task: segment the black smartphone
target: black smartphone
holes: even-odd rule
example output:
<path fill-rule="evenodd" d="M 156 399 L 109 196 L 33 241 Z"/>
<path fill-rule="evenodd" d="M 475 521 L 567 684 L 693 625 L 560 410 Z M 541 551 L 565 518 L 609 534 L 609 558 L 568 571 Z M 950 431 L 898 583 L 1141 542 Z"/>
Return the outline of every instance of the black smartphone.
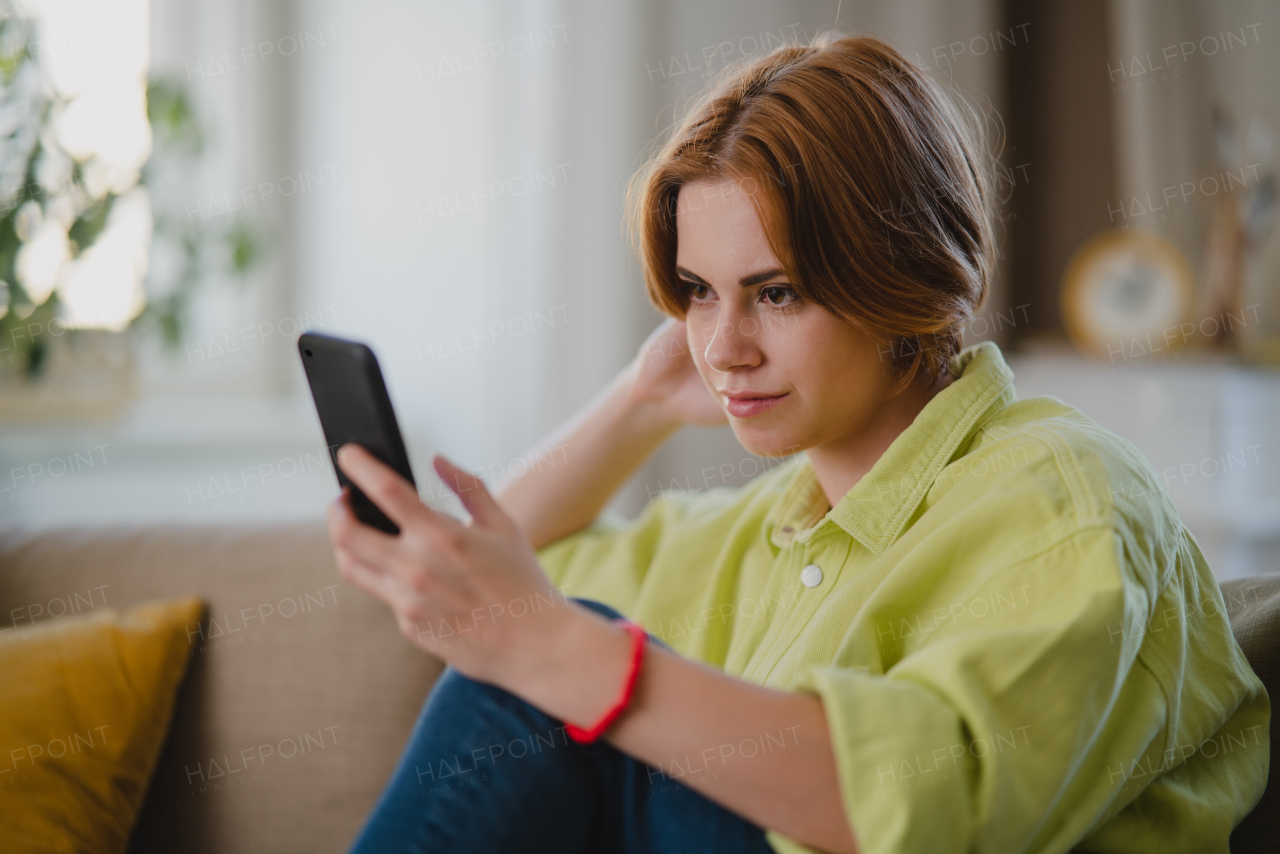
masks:
<path fill-rule="evenodd" d="M 363 343 L 308 331 L 298 337 L 298 348 L 339 485 L 350 487 L 352 508 L 357 518 L 376 529 L 398 535 L 399 527 L 343 474 L 335 455 L 339 447 L 347 442 L 358 443 L 416 487 L 402 437 L 376 357 L 368 346 Z"/>

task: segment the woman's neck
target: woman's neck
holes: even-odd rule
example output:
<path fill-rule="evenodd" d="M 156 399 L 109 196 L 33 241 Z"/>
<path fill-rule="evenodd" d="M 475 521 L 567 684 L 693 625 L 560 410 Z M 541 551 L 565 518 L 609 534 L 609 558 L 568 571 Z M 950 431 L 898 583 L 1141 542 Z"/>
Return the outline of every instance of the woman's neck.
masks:
<path fill-rule="evenodd" d="M 886 403 L 882 416 L 861 433 L 849 437 L 840 444 L 831 443 L 807 449 L 807 454 L 831 508 L 869 471 L 897 437 L 907 428 L 930 400 L 953 382 L 950 373 L 944 370 L 941 377 L 929 387 L 918 382 Z"/>

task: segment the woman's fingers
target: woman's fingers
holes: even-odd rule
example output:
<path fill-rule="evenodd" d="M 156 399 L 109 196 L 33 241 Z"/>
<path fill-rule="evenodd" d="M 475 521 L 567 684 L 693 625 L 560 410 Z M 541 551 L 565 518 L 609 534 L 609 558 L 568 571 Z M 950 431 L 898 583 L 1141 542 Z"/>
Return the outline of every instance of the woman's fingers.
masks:
<path fill-rule="evenodd" d="M 422 504 L 415 490 L 406 480 L 359 445 L 348 443 L 338 448 L 337 457 L 342 471 L 393 521 L 403 530 L 421 511 Z"/>
<path fill-rule="evenodd" d="M 438 620 L 475 621 L 477 612 L 496 620 L 494 607 L 507 599 L 524 598 L 524 590 L 552 588 L 534 559 L 528 539 L 495 499 L 481 479 L 438 454 L 432 465 L 471 515 L 472 524 L 422 504 L 413 485 L 359 446 L 345 445 L 337 452 L 342 471 L 401 527 L 401 536 L 390 536 L 358 521 L 350 505 L 351 490 L 347 488 L 328 510 L 328 526 L 343 579 L 387 603 L 404 634 L 421 648 L 469 659 L 482 670 L 490 667 L 504 636 L 510 637 L 511 630 L 492 634 L 494 649 L 477 648 L 464 651 L 445 643 L 443 647 L 425 627 Z"/>
<path fill-rule="evenodd" d="M 338 498 L 330 504 L 327 513 L 327 525 L 331 540 L 335 546 L 351 554 L 363 562 L 375 565 L 385 565 L 396 552 L 397 538 L 362 523 L 355 515 L 350 503 L 350 492 L 345 488 Z"/>
<path fill-rule="evenodd" d="M 335 546 L 335 558 L 342 576 L 351 584 L 380 599 L 396 610 L 396 605 L 403 593 L 399 579 L 394 574 L 383 571 L 361 561 L 349 552 Z"/>
<path fill-rule="evenodd" d="M 429 531 L 434 534 L 455 534 L 464 526 L 458 519 L 429 507 L 421 501 L 414 487 L 397 472 L 379 460 L 361 446 L 347 442 L 337 452 L 339 464 L 345 474 L 403 531 L 408 528 Z"/>
<path fill-rule="evenodd" d="M 442 480 L 459 498 L 467 511 L 476 524 L 487 529 L 500 529 L 508 527 L 509 517 L 497 503 L 480 478 L 456 465 L 442 454 L 436 454 L 433 460 L 434 468 Z"/>

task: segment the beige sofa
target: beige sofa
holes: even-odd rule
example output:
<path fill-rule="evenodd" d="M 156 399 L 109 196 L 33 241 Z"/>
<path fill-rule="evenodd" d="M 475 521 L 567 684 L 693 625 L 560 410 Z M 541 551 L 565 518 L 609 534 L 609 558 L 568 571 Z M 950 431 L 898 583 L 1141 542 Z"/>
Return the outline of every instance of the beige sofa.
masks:
<path fill-rule="evenodd" d="M 11 528 L 0 535 L 0 629 L 91 606 L 125 607 L 141 600 L 196 593 L 209 604 L 206 621 L 192 630 L 193 658 L 131 847 L 135 852 L 345 852 L 394 767 L 416 716 L 442 664 L 400 635 L 386 605 L 341 581 L 322 524 L 289 527 L 157 528 L 112 531 L 62 530 L 33 535 Z M 256 759 L 243 765 L 244 750 Z"/>
<path fill-rule="evenodd" d="M 141 600 L 196 593 L 210 605 L 205 623 L 193 629 L 193 658 L 132 844 L 132 852 L 274 852 L 345 852 L 391 772 L 441 664 L 401 637 L 385 604 L 341 582 L 322 524 L 289 527 L 149 528 L 107 531 L 80 529 L 34 533 L 17 528 L 0 529 L 0 630 L 94 607 L 125 607 Z M 1280 684 L 1280 574 L 1228 583 L 1224 590 L 1237 636 L 1270 690 Z M 1271 851 L 1280 833 L 1280 786 L 1272 786 L 1263 804 L 1236 830 L 1232 852 Z M 1280 729 L 1273 715 L 1271 730 L 1273 757 L 1280 742 Z M 266 758 L 243 763 L 245 753 Z"/>

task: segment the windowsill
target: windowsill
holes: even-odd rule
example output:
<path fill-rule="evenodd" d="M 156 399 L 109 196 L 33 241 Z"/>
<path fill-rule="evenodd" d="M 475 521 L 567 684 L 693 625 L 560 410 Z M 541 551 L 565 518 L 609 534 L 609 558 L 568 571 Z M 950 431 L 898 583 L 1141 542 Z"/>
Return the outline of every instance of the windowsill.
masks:
<path fill-rule="evenodd" d="M 9 520 L 42 528 L 70 524 L 95 525 L 173 523 L 226 523 L 322 519 L 324 507 L 336 494 L 336 485 L 320 428 L 308 398 L 208 397 L 157 397 L 132 401 L 117 418 L 10 421 L 0 426 L 0 512 Z"/>

